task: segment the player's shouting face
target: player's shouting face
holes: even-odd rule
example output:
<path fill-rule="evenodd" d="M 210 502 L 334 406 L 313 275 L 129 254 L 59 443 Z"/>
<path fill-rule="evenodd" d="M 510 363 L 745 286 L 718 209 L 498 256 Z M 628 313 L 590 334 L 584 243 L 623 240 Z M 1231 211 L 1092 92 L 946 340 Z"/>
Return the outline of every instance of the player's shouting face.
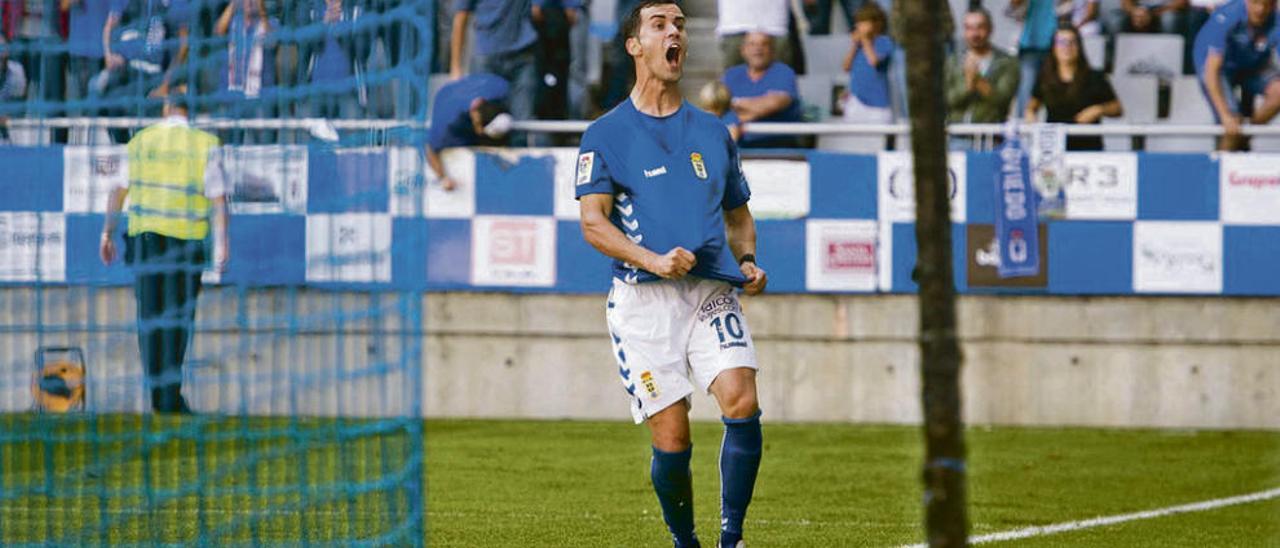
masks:
<path fill-rule="evenodd" d="M 638 82 L 648 77 L 664 82 L 677 82 L 681 77 L 687 50 L 687 35 L 685 29 L 685 18 L 679 6 L 673 3 L 648 6 L 641 9 L 638 24 L 634 34 L 628 37 L 626 44 L 628 53 L 632 56 L 636 66 Z"/>

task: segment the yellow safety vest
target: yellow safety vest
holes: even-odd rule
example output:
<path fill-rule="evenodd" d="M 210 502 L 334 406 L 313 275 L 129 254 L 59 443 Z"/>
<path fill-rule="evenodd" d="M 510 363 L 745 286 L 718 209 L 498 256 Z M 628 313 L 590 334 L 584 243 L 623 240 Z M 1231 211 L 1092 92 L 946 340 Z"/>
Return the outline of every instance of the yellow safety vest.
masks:
<path fill-rule="evenodd" d="M 137 134 L 128 143 L 129 200 L 128 233 L 132 237 L 146 231 L 184 240 L 204 240 L 209 232 L 209 200 L 205 197 L 204 176 L 210 151 L 219 145 L 218 139 L 211 134 L 182 124 L 168 121 L 148 127 Z"/>

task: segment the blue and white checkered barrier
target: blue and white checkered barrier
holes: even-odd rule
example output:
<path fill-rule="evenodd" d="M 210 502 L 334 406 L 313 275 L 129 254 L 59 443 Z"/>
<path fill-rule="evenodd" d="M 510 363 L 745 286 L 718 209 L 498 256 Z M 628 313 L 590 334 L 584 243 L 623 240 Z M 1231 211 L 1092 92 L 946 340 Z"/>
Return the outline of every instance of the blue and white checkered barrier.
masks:
<path fill-rule="evenodd" d="M 298 285 L 446 290 L 602 292 L 609 288 L 610 264 L 581 238 L 572 186 L 575 149 L 452 149 L 444 160 L 461 188 L 448 194 L 426 177 L 420 151 L 408 147 L 347 149 L 248 146 L 231 150 L 228 163 L 234 186 L 230 268 L 219 281 L 257 286 Z M 953 153 L 950 159 L 956 281 L 959 291 L 1067 294 L 1183 294 L 1280 295 L 1280 191 L 1280 156 L 1259 154 L 1067 153 L 1066 211 L 1061 219 L 1043 221 L 1040 276 L 999 279 L 992 228 L 998 159 L 991 153 Z M 867 155 L 809 152 L 792 156 L 746 157 L 743 164 L 754 193 L 751 206 L 758 220 L 760 262 L 770 273 L 772 292 L 911 292 L 915 252 L 913 188 L 909 154 L 895 152 Z M 124 284 L 132 280 L 124 265 L 102 266 L 96 249 L 108 187 L 128 172 L 123 147 L 0 148 L 0 283 Z"/>

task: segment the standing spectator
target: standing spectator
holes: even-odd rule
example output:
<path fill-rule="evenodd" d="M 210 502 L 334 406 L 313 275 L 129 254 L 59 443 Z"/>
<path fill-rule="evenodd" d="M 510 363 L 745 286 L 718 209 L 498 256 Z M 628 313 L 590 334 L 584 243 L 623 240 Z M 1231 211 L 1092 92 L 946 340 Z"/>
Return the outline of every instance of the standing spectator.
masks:
<path fill-rule="evenodd" d="M 949 123 L 1002 123 L 1007 120 L 1012 100 L 1018 86 L 1019 72 L 1017 59 L 993 47 L 990 40 L 992 32 L 992 20 L 989 12 L 981 8 L 972 8 L 965 15 L 963 21 L 963 33 L 966 49 L 952 54 L 947 61 L 945 81 Z M 965 149 L 971 142 L 971 138 L 953 138 L 952 143 Z"/>
<path fill-rule="evenodd" d="M 1119 14 L 1121 18 L 1117 26 L 1122 32 L 1133 33 L 1172 33 L 1183 34 L 1188 24 L 1190 9 L 1190 0 L 1122 0 L 1121 4 L 1122 8 Z"/>
<path fill-rule="evenodd" d="M 793 52 L 788 39 L 788 27 L 790 12 L 788 0 L 718 0 L 718 23 L 716 32 L 720 40 L 722 68 L 732 67 L 743 62 L 741 50 L 742 42 L 748 32 L 757 31 L 773 37 L 775 57 L 790 66 L 794 66 Z"/>
<path fill-rule="evenodd" d="M 43 103 L 36 113 L 41 116 L 54 117 L 64 115 L 61 105 L 65 99 L 65 71 L 66 55 L 60 28 L 61 10 L 59 0 L 20 0 L 12 4 L 4 5 L 5 29 L 13 33 L 9 38 L 17 61 L 23 65 L 34 99 Z M 66 143 L 67 129 L 54 129 L 53 142 Z"/>
<path fill-rule="evenodd" d="M 436 92 L 431 111 L 431 121 L 425 152 L 429 166 L 444 190 L 451 191 L 458 185 L 446 172 L 438 153 L 446 148 L 473 146 L 482 142 L 497 143 L 508 135 L 513 115 L 507 114 L 505 104 L 509 97 L 510 85 L 500 77 L 492 74 L 481 73 L 467 76 L 449 83 Z"/>
<path fill-rule="evenodd" d="M 363 82 L 353 79 L 359 61 L 353 58 L 355 47 L 353 33 L 349 30 L 344 32 L 338 29 L 345 24 L 350 24 L 357 20 L 361 13 L 358 7 L 352 6 L 351 0 L 315 0 L 309 11 L 309 24 L 326 26 L 324 38 L 299 50 L 307 53 L 305 72 L 308 76 L 305 81 L 319 85 L 320 96 L 311 101 L 307 116 L 331 119 L 349 119 L 361 117 L 361 97 L 368 97 Z"/>
<path fill-rule="evenodd" d="M 762 32 L 754 31 L 746 34 L 741 46 L 741 53 L 746 63 L 730 67 L 721 78 L 731 97 L 731 107 L 740 123 L 759 122 L 801 122 L 801 111 L 795 73 L 789 66 L 775 60 L 773 53 L 774 40 L 771 36 Z M 789 136 L 767 135 L 755 135 L 748 133 L 741 138 L 740 145 L 744 147 L 782 147 L 795 146 L 795 139 Z"/>
<path fill-rule="evenodd" d="M 450 47 L 450 73 L 453 81 L 463 77 L 463 51 L 466 41 L 466 35 L 473 12 L 475 16 L 475 34 L 472 72 L 496 75 L 510 84 L 508 103 L 511 115 L 520 120 L 532 119 L 534 115 L 534 101 L 537 83 L 536 48 L 537 34 L 531 22 L 531 0 L 454 0 L 455 12 Z"/>
<path fill-rule="evenodd" d="M 1024 109 L 1035 83 L 1043 62 L 1050 52 L 1059 15 L 1068 15 L 1072 7 L 1069 0 L 1063 5 L 1060 0 L 1010 0 L 1009 9 L 1011 16 L 1023 22 L 1023 28 L 1018 45 L 1018 54 L 1020 65 L 1020 76 L 1015 108 L 1020 112 Z M 1065 13 L 1058 13 L 1061 8 Z"/>
<path fill-rule="evenodd" d="M 219 110 L 222 114 L 235 118 L 264 118 L 274 116 L 273 105 L 261 99 L 264 90 L 275 86 L 274 44 L 268 39 L 272 29 L 278 26 L 278 22 L 267 20 L 263 0 L 231 0 L 215 24 L 214 35 L 228 37 L 224 68 L 220 77 L 219 97 L 222 104 Z M 232 130 L 228 142 L 232 144 L 251 143 L 269 143 L 275 141 L 273 132 L 265 131 Z"/>
<path fill-rule="evenodd" d="M 116 105 L 107 111 L 114 113 L 146 114 L 141 96 L 167 96 L 170 84 L 181 72 L 178 68 L 185 62 L 188 52 L 189 21 L 192 14 L 188 0 L 142 0 L 138 3 L 128 0 L 111 0 L 109 13 L 102 31 L 104 69 L 91 79 L 89 87 L 90 100 L 101 101 L 110 99 Z M 118 143 L 128 140 L 125 130 L 112 130 L 113 140 Z M 172 36 L 177 36 L 177 48 L 172 47 Z M 117 93 L 127 86 L 129 93 Z"/>
<path fill-rule="evenodd" d="M 572 55 L 570 33 L 580 17 L 582 5 L 581 0 L 533 0 L 531 16 L 538 34 L 537 50 L 539 83 L 535 99 L 535 112 L 538 119 L 562 120 L 568 116 L 569 69 Z"/>
<path fill-rule="evenodd" d="M 1122 106 L 1104 73 L 1091 68 L 1083 51 L 1081 37 L 1077 29 L 1066 22 L 1055 32 L 1053 53 L 1044 63 L 1025 111 L 1025 118 L 1028 123 L 1034 123 L 1041 105 L 1047 109 L 1047 122 L 1075 124 L 1099 124 L 1104 116 L 1111 117 L 1121 116 L 1123 112 Z M 1097 135 L 1085 136 L 1068 136 L 1066 145 L 1068 150 L 1102 150 L 1103 144 L 1102 137 Z"/>
<path fill-rule="evenodd" d="M 874 123 L 891 123 L 893 118 L 888 78 L 891 58 L 897 47 L 893 40 L 884 34 L 887 23 L 885 13 L 875 2 L 868 2 L 856 14 L 855 28 L 851 33 L 852 46 L 844 61 L 843 70 L 850 72 L 849 92 L 844 104 L 844 120 L 851 122 Z"/>
<path fill-rule="evenodd" d="M 848 28 L 854 28 L 854 16 L 865 0 L 840 0 L 836 3 L 831 0 L 804 0 L 803 9 L 809 24 L 809 33 L 813 35 L 828 35 L 831 31 L 831 20 L 834 4 L 841 6 L 844 19 Z"/>
<path fill-rule="evenodd" d="M 0 142 L 8 143 L 9 138 L 7 123 L 11 113 L 21 112 L 25 107 L 18 102 L 25 99 L 28 84 L 24 69 L 21 64 L 9 58 L 9 47 L 6 40 L 0 35 Z"/>
<path fill-rule="evenodd" d="M 202 272 L 206 262 L 205 243 L 213 227 L 215 268 L 224 270 L 229 256 L 228 217 L 226 210 L 227 185 L 221 166 L 218 138 L 189 126 L 187 110 L 180 103 L 186 86 L 175 86 L 163 105 L 165 120 L 139 132 L 128 144 L 129 176 L 123 186 L 112 189 L 108 199 L 106 220 L 100 239 L 100 259 L 107 265 L 116 259 L 115 234 L 118 214 L 129 197 L 127 262 L 135 267 L 135 295 L 137 300 L 138 340 L 154 412 L 190 414 L 191 410 L 181 393 L 182 368 L 192 332 Z"/>
<path fill-rule="evenodd" d="M 1215 118 L 1223 126 L 1224 134 L 1219 146 L 1223 150 L 1238 150 L 1246 144 L 1240 128 L 1246 118 L 1259 125 L 1268 123 L 1280 109 L 1280 68 L 1276 64 L 1276 50 L 1280 35 L 1280 20 L 1277 16 L 1275 0 L 1235 0 L 1217 8 L 1199 32 L 1194 44 L 1194 59 L 1197 75 Z M 1254 103 L 1257 96 L 1265 98 L 1262 107 L 1255 111 Z"/>
<path fill-rule="evenodd" d="M 69 102 L 84 100 L 88 97 L 89 81 L 103 66 L 103 31 L 110 8 L 110 0 L 61 0 L 61 8 L 68 13 L 69 24 L 68 51 L 69 55 L 65 99 Z M 68 113 L 72 115 L 97 114 L 96 109 L 77 109 Z"/>

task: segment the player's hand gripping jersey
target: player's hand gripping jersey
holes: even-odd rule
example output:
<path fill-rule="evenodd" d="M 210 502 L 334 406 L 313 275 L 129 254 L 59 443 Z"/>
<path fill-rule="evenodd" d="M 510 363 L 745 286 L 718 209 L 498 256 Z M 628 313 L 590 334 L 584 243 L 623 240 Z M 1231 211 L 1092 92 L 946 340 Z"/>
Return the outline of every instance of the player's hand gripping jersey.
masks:
<path fill-rule="evenodd" d="M 591 125 L 583 136 L 577 168 L 575 197 L 591 194 L 612 194 L 615 199 L 610 221 L 634 242 L 660 255 L 678 246 L 693 252 L 697 262 L 690 275 L 727 282 L 740 286 L 746 281 L 726 241 L 723 211 L 737 208 L 747 203 L 751 193 L 741 170 L 737 149 L 723 123 L 686 102 L 672 115 L 660 118 L 638 112 L 629 99 Z M 631 284 L 659 279 L 656 275 L 615 259 L 612 270 L 615 277 Z"/>

